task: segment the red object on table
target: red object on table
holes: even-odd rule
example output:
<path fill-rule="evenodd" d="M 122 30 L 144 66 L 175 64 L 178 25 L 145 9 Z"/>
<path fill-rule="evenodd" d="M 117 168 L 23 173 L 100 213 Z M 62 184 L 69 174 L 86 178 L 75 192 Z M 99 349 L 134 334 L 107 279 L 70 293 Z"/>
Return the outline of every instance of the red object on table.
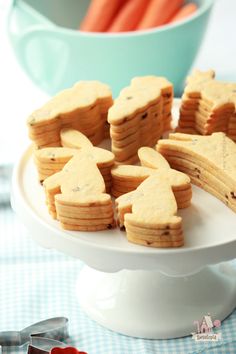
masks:
<path fill-rule="evenodd" d="M 85 352 L 81 351 L 74 347 L 67 347 L 63 348 L 59 347 L 55 347 L 51 349 L 50 354 L 88 354 Z"/>

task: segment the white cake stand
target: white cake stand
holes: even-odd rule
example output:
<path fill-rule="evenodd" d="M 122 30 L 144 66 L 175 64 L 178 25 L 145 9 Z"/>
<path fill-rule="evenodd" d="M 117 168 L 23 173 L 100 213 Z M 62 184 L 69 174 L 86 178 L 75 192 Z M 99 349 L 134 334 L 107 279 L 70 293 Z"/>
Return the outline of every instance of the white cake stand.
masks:
<path fill-rule="evenodd" d="M 185 246 L 177 249 L 154 249 L 129 243 L 126 239 L 125 233 L 118 229 L 101 232 L 71 232 L 62 230 L 59 226 L 58 222 L 51 219 L 47 211 L 44 201 L 44 191 L 37 181 L 36 169 L 33 163 L 30 147 L 22 156 L 14 171 L 12 200 L 14 208 L 28 229 L 31 235 L 38 243 L 44 247 L 56 249 L 70 256 L 77 257 L 88 265 L 81 271 L 77 287 L 80 304 L 89 316 L 105 327 L 123 334 L 138 337 L 156 339 L 173 338 L 188 335 L 195 329 L 193 324 L 194 320 L 201 320 L 203 316 L 209 313 L 215 319 L 223 320 L 233 311 L 236 305 L 236 271 L 227 263 L 217 264 L 231 260 L 236 257 L 236 215 L 222 203 L 214 197 L 193 185 L 193 198 L 191 207 L 179 212 L 183 219 L 183 225 L 185 237 Z"/>

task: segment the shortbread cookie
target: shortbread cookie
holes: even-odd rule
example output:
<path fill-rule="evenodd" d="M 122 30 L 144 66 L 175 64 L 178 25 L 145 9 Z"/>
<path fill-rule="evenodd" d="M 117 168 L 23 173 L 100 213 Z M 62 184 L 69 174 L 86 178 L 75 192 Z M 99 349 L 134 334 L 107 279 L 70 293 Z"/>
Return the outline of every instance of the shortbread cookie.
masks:
<path fill-rule="evenodd" d="M 61 130 L 60 134 L 63 147 L 53 148 L 46 148 L 35 150 L 34 155 L 34 159 L 38 172 L 40 182 L 43 182 L 44 179 L 52 175 L 57 172 L 61 171 L 64 166 L 72 157 L 77 152 L 76 148 L 84 151 L 85 156 L 95 161 L 104 179 L 106 186 L 107 192 L 110 192 L 111 186 L 111 169 L 114 164 L 114 155 L 110 151 L 93 146 L 89 139 L 84 135 L 78 131 L 73 129 L 66 128 Z"/>
<path fill-rule="evenodd" d="M 236 144 L 223 133 L 214 133 L 209 136 L 190 135 L 177 133 L 170 135 L 170 139 L 165 139 L 158 142 L 157 149 L 169 162 L 172 167 L 184 172 L 188 174 L 192 182 L 214 195 L 236 212 L 236 169 L 235 165 L 236 151 Z"/>
<path fill-rule="evenodd" d="M 163 131 L 164 132 L 171 129 L 171 123 L 172 117 L 171 112 L 174 94 L 173 84 L 169 82 L 166 78 L 162 77 L 150 76 L 146 76 L 142 77 L 139 77 L 133 78 L 131 82 L 131 86 L 139 86 L 143 87 L 143 88 L 152 84 L 160 88 L 163 101 L 162 109 Z"/>
<path fill-rule="evenodd" d="M 47 199 L 48 208 L 51 215 L 60 221 L 61 226 L 65 229 L 70 230 L 76 230 L 91 231 L 108 229 L 114 226 L 114 218 L 111 197 L 105 193 L 105 184 L 96 163 L 91 155 L 86 155 L 83 149 L 77 151 L 61 171 L 47 178 L 43 183 Z"/>
<path fill-rule="evenodd" d="M 162 176 L 157 174 L 147 178 L 135 191 L 126 194 L 120 197 L 116 201 L 117 205 L 117 209 L 120 226 L 124 226 L 126 231 L 128 241 L 142 245 L 152 247 L 178 247 L 184 245 L 184 240 L 182 228 L 182 221 L 181 217 L 177 216 L 177 204 L 170 184 L 164 180 Z M 171 231 L 176 229 L 176 232 Z"/>
<path fill-rule="evenodd" d="M 113 228 L 115 227 L 115 223 L 106 225 L 106 228 L 104 226 L 104 224 L 98 225 L 90 225 L 88 226 L 84 225 L 82 226 L 78 225 L 74 225 L 63 223 L 61 223 L 61 227 L 66 230 L 75 231 L 88 231 L 92 232 L 97 231 L 101 231 L 105 229 L 108 229 L 108 230 Z"/>
<path fill-rule="evenodd" d="M 89 139 L 83 134 L 78 130 L 67 128 L 65 128 L 60 131 L 61 145 L 65 147 L 81 149 L 83 147 L 92 147 L 93 145 Z"/>
<path fill-rule="evenodd" d="M 182 171 L 191 177 L 192 181 L 198 186 L 201 187 L 212 194 L 236 211 L 235 208 L 235 204 L 230 197 L 232 191 L 227 187 L 228 186 L 210 173 L 204 168 L 198 165 L 187 159 L 183 159 L 179 157 L 169 157 L 169 160 L 173 168 L 175 168 Z M 226 192 L 225 196 L 222 192 Z"/>
<path fill-rule="evenodd" d="M 117 198 L 126 193 L 133 191 L 146 179 L 150 176 L 157 173 L 162 176 L 166 180 L 172 181 L 172 188 L 175 195 L 178 206 L 178 208 L 184 208 L 190 205 L 191 201 L 192 193 L 189 177 L 177 171 L 171 169 L 168 163 L 161 154 L 157 153 L 154 149 L 147 147 L 143 147 L 138 150 L 138 154 L 142 166 L 124 165 L 119 166 L 115 166 L 112 170 L 112 195 Z M 173 184 L 174 179 L 176 183 Z"/>
<path fill-rule="evenodd" d="M 42 107 L 31 114 L 27 122 L 29 129 L 29 136 L 37 146 L 44 147 L 52 146 L 52 144 L 58 144 L 60 147 L 60 132 L 62 128 L 73 128 L 79 130 L 88 137 L 93 144 L 98 144 L 103 140 L 105 132 L 105 126 L 107 117 L 107 113 L 109 108 L 113 103 L 111 92 L 108 86 L 97 81 L 81 81 L 72 87 L 61 92 L 54 97 Z"/>
<path fill-rule="evenodd" d="M 62 170 L 65 165 L 74 155 L 77 151 L 78 150 L 68 148 L 56 147 L 50 147 L 46 148 L 40 149 L 35 149 L 34 152 L 34 160 L 37 170 L 38 174 L 38 178 L 41 184 L 47 177 L 48 177 Z"/>
<path fill-rule="evenodd" d="M 155 173 L 155 170 L 148 168 L 140 166 L 128 165 L 119 165 L 121 166 L 114 167 L 111 172 L 112 176 L 112 188 L 111 192 L 114 197 L 118 197 L 123 194 L 127 193 L 134 190 L 147 178 L 151 175 Z M 156 152 L 153 149 L 154 153 Z"/>
<path fill-rule="evenodd" d="M 236 84 L 233 84 L 216 81 L 214 78 L 214 72 L 212 71 L 204 72 L 196 71 L 187 79 L 187 85 L 184 92 L 180 109 L 180 117 L 176 131 L 180 132 L 189 133 L 196 132 L 202 135 L 208 135 L 214 132 L 224 132 L 233 139 L 235 138 L 234 132 L 232 130 L 231 122 L 235 121 Z"/>
<path fill-rule="evenodd" d="M 154 169 L 170 169 L 170 167 L 167 161 L 162 155 L 157 153 L 154 149 L 146 147 L 143 147 L 138 150 L 138 155 L 142 166 L 145 166 Z"/>
<path fill-rule="evenodd" d="M 138 158 L 137 152 L 140 147 L 145 146 L 153 146 L 162 135 L 165 130 L 169 129 L 169 123 L 171 119 L 171 111 L 173 96 L 173 86 L 165 79 L 151 76 L 141 77 L 133 79 L 130 86 L 123 89 L 111 108 L 108 113 L 108 121 L 110 124 L 110 133 L 112 141 L 112 150 L 115 155 L 115 159 L 118 164 L 128 164 L 137 162 Z"/>
<path fill-rule="evenodd" d="M 108 194 L 110 192 L 112 179 L 111 176 L 111 169 L 114 164 L 114 154 L 107 150 L 96 147 L 93 146 L 89 139 L 77 130 L 73 129 L 62 129 L 60 133 L 61 138 L 61 142 L 63 146 L 73 148 L 82 149 L 86 150 L 86 154 L 91 154 L 96 162 L 99 169 L 104 179 L 106 186 L 106 190 Z"/>
<path fill-rule="evenodd" d="M 200 83 L 207 81 L 212 80 L 215 78 L 215 72 L 213 69 L 209 69 L 209 70 L 204 72 L 197 69 L 194 69 L 192 73 L 188 76 L 186 80 L 187 84 L 195 83 L 199 82 Z"/>
<path fill-rule="evenodd" d="M 96 147 L 86 147 L 79 149 L 72 149 L 64 147 L 59 148 L 55 148 L 55 152 L 53 152 L 53 148 L 46 148 L 39 150 L 37 150 L 37 154 L 40 155 L 43 160 L 43 164 L 48 166 L 52 159 L 56 160 L 56 162 L 60 161 L 64 161 L 64 165 L 63 170 L 69 170 L 71 162 L 75 156 L 79 156 L 86 160 L 91 161 L 95 163 L 99 169 L 106 187 L 106 191 L 110 191 L 111 185 L 111 174 L 110 172 L 114 162 L 114 155 L 109 151 Z M 55 208 L 55 202 L 54 198 L 55 194 L 60 193 L 60 186 L 58 180 L 58 174 L 52 174 L 50 177 L 46 176 L 47 180 L 46 198 L 46 203 L 48 206 L 49 213 L 55 218 L 56 217 Z M 45 180 L 45 175 L 42 175 L 42 170 L 39 170 L 39 177 Z M 44 171 L 52 171 L 50 170 L 44 169 Z M 52 188 L 50 187 L 50 183 L 52 183 Z M 77 166 L 80 168 L 80 165 Z"/>
<path fill-rule="evenodd" d="M 142 164 L 147 166 L 119 166 L 114 168 L 111 173 L 116 177 L 115 187 L 115 191 L 122 191 L 132 189 L 132 187 L 139 185 L 136 189 L 120 196 L 116 200 L 116 205 L 119 227 L 127 231 L 127 237 L 129 241 L 143 245 L 154 247 L 178 247 L 183 245 L 183 235 L 181 219 L 176 216 L 177 208 L 185 208 L 191 205 L 192 190 L 189 177 L 185 174 L 175 170 L 171 169 L 168 163 L 161 155 L 157 153 L 151 148 L 146 147 L 139 149 L 138 153 Z M 172 221 L 169 223 L 166 221 L 169 217 Z"/>

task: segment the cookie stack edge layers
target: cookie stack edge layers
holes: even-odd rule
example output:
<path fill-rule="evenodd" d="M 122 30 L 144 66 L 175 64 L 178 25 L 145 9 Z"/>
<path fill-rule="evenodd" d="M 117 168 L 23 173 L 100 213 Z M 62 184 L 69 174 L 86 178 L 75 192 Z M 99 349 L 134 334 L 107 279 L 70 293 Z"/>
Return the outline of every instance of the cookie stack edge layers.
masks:
<path fill-rule="evenodd" d="M 108 121 L 110 124 L 110 133 L 112 144 L 112 151 L 115 156 L 116 164 L 132 164 L 138 161 L 138 157 L 137 152 L 140 147 L 145 146 L 153 146 L 157 140 L 161 138 L 164 132 L 170 128 L 171 114 L 171 110 L 173 98 L 173 85 L 166 80 L 167 79 L 149 76 L 147 77 L 133 78 L 130 86 L 123 89 L 120 93 L 119 97 L 115 100 L 113 105 L 108 112 Z"/>
<path fill-rule="evenodd" d="M 83 151 L 78 151 L 65 166 L 61 171 L 51 176 L 44 180 L 43 184 L 46 196 L 46 202 L 48 206 L 48 210 L 51 215 L 60 222 L 61 227 L 67 230 L 88 231 L 96 231 L 109 229 L 115 226 L 114 215 L 111 197 L 105 191 L 105 184 L 102 176 L 95 162 L 86 156 Z"/>
<path fill-rule="evenodd" d="M 215 132 L 224 132 L 232 139 L 236 141 L 236 113 L 235 109 L 236 99 L 236 84 L 221 82 L 214 79 L 215 75 L 214 71 L 210 70 L 206 72 L 194 71 L 193 74 L 188 77 L 187 83 L 182 98 L 180 110 L 180 117 L 176 131 L 189 134 L 194 134 L 209 135 Z"/>
<path fill-rule="evenodd" d="M 60 135 L 61 128 L 73 128 L 78 130 L 87 136 L 94 145 L 98 144 L 104 139 L 107 121 L 107 113 L 109 108 L 113 102 L 112 96 L 110 88 L 106 85 L 97 81 L 80 81 L 71 88 L 62 91 L 55 96 L 43 106 L 39 109 L 34 111 L 29 117 L 27 122 L 30 138 L 38 148 L 54 146 L 61 146 Z"/>
<path fill-rule="evenodd" d="M 177 169 L 189 175 L 192 183 L 200 187 L 213 195 L 223 202 L 236 213 L 236 168 L 235 164 L 236 154 L 236 146 L 234 142 L 223 133 L 219 132 L 208 136 L 191 135 L 178 133 L 170 135 L 170 139 L 164 139 L 157 144 L 157 150 L 165 157 L 172 167 Z"/>

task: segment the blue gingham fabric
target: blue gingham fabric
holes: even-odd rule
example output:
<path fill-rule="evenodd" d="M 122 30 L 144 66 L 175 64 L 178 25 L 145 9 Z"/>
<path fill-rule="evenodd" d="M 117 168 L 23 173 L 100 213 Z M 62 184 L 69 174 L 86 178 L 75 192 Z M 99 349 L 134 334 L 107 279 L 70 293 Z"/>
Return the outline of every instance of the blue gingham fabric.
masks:
<path fill-rule="evenodd" d="M 66 256 L 55 251 L 41 248 L 32 241 L 24 227 L 14 214 L 10 208 L 0 206 L 0 331 L 7 330 L 19 330 L 33 323 L 50 317 L 65 316 L 69 318 L 69 327 L 70 337 L 67 344 L 73 345 L 89 354 L 146 354 L 185 353 L 236 354 L 236 311 L 224 321 L 221 328 L 222 338 L 221 342 L 196 343 L 191 337 L 169 340 L 148 340 L 133 338 L 117 334 L 104 328 L 88 318 L 79 305 L 76 297 L 75 286 L 82 265 L 80 261 Z M 27 347 L 17 348 L 3 347 L 3 353 L 20 354 L 26 353 Z"/>

